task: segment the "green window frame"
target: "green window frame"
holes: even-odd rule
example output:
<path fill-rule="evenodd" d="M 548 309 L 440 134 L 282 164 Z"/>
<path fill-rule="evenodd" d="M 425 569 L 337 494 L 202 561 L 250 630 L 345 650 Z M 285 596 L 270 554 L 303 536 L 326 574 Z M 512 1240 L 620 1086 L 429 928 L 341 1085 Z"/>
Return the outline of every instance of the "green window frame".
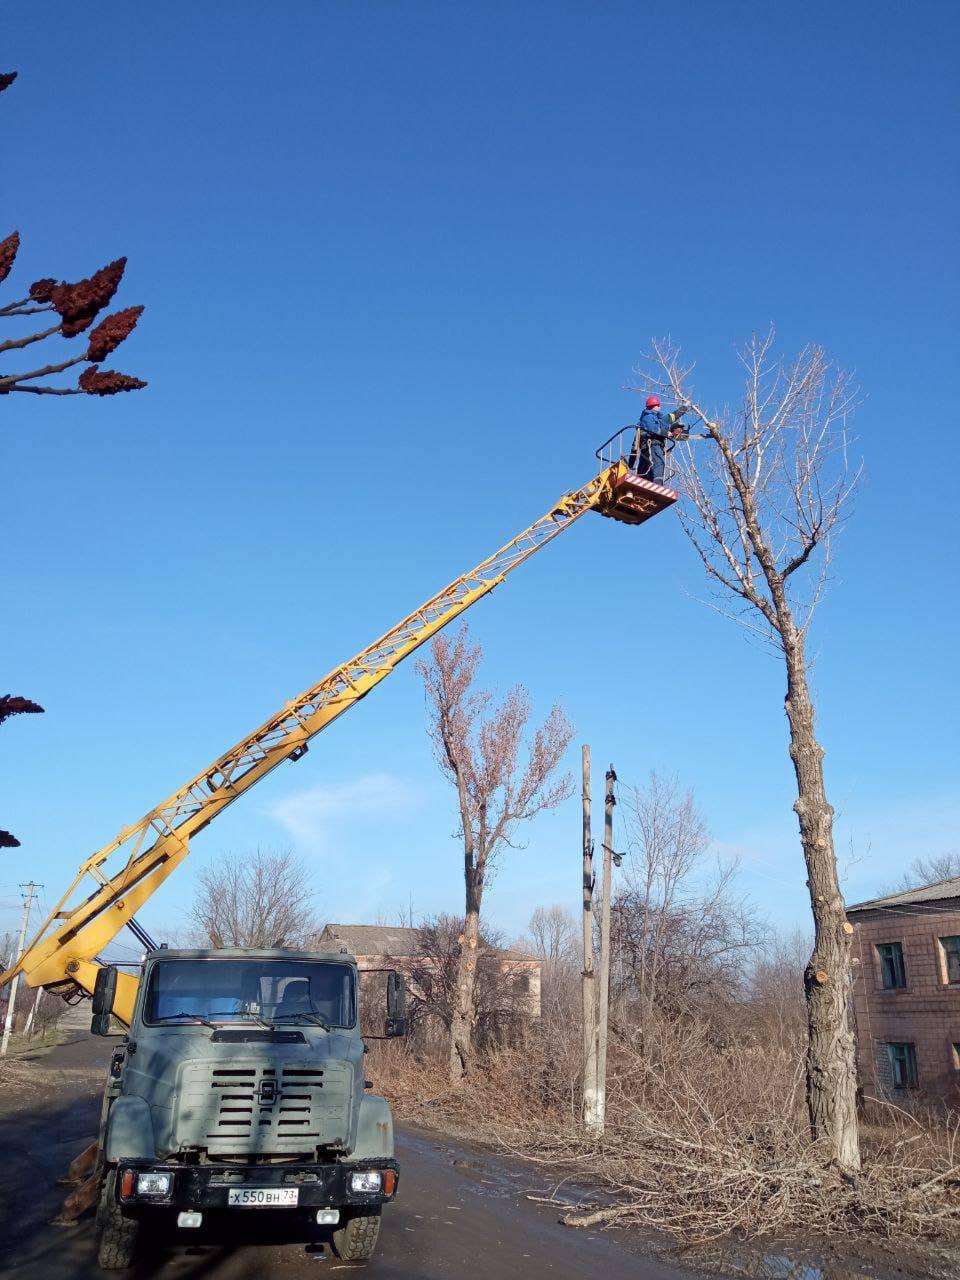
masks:
<path fill-rule="evenodd" d="M 960 985 L 960 936 L 955 935 L 938 938 L 942 950 L 947 983 Z"/>
<path fill-rule="evenodd" d="M 884 990 L 892 990 L 905 988 L 907 984 L 902 944 L 898 942 L 877 944 L 876 949 L 880 965 L 881 985 Z"/>
<path fill-rule="evenodd" d="M 887 1042 L 886 1046 L 893 1088 L 899 1090 L 916 1088 L 918 1083 L 918 1077 L 915 1044 L 909 1042 Z"/>

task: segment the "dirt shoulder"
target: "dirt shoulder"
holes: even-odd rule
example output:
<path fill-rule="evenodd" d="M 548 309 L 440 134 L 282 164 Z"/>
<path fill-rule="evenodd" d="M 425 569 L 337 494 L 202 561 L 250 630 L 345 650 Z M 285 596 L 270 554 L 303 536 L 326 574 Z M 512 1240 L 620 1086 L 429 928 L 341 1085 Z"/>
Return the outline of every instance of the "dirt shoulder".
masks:
<path fill-rule="evenodd" d="M 109 1038 L 100 1040 L 83 1033 L 64 1034 L 54 1043 L 39 1044 L 16 1055 L 0 1060 L 0 1114 L 23 1110 L 34 1100 L 55 1096 L 67 1099 L 100 1095 L 114 1041 Z"/>

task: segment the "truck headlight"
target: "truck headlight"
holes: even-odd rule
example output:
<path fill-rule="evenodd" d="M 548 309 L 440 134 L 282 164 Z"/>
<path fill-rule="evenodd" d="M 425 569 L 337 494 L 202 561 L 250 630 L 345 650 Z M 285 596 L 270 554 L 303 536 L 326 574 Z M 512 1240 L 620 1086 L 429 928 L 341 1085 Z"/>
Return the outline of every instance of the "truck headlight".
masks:
<path fill-rule="evenodd" d="M 354 1193 L 375 1193 L 381 1191 L 382 1181 L 382 1173 L 378 1170 L 364 1170 L 351 1173 L 350 1178 L 350 1190 Z"/>
<path fill-rule="evenodd" d="M 140 1172 L 137 1176 L 136 1190 L 138 1195 L 148 1196 L 165 1197 L 170 1195 L 173 1183 L 173 1174 L 166 1172 Z"/>

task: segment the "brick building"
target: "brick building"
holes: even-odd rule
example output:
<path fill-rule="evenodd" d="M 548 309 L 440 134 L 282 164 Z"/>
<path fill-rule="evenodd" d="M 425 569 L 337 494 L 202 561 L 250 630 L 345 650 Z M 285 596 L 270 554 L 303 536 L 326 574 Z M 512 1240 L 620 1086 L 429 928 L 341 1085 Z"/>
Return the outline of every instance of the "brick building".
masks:
<path fill-rule="evenodd" d="M 960 877 L 849 906 L 847 916 L 854 928 L 855 978 L 853 988 L 860 1079 L 865 1095 L 944 1101 L 960 1107 Z"/>
<path fill-rule="evenodd" d="M 338 950 L 342 945 L 355 956 L 360 972 L 377 969 L 388 963 L 407 973 L 408 979 L 414 966 L 429 963 L 419 953 L 419 929 L 409 927 L 338 924 L 327 924 L 314 945 L 319 950 Z M 541 978 L 542 962 L 539 958 L 514 950 L 499 948 L 480 949 L 479 964 L 495 965 L 513 983 L 529 1018 L 539 1018 L 541 1013 Z"/>

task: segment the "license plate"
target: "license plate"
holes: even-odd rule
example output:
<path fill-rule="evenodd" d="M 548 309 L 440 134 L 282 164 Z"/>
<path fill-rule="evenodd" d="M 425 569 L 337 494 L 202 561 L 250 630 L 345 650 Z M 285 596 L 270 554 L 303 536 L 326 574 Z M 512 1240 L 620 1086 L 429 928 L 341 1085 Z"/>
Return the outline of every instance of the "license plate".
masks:
<path fill-rule="evenodd" d="M 233 1207 L 289 1207 L 298 1205 L 299 1188 L 239 1188 L 228 1190 L 228 1206 Z"/>

